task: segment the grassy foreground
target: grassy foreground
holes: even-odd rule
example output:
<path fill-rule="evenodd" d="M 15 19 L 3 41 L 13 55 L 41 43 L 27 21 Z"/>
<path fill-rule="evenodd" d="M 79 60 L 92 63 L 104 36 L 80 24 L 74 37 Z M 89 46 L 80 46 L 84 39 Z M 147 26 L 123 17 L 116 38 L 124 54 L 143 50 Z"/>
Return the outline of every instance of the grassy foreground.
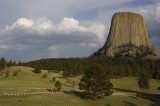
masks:
<path fill-rule="evenodd" d="M 152 80 L 150 81 L 151 87 L 149 90 L 145 91 L 140 90 L 137 85 L 137 79 L 132 77 L 125 77 L 121 78 L 112 78 L 111 81 L 112 82 L 114 86 L 113 90 L 114 92 L 112 96 L 109 96 L 102 99 L 96 101 L 90 100 L 85 100 L 79 97 L 72 94 L 61 93 L 45 94 L 34 95 L 20 96 L 12 97 L 14 96 L 1 96 L 0 99 L 0 106 L 105 106 L 109 105 L 114 106 L 159 106 L 160 96 L 160 91 L 157 90 L 158 86 L 160 86 L 160 81 L 158 80 Z M 53 76 L 58 80 L 62 82 L 63 84 L 63 91 L 78 90 L 78 83 L 81 77 L 82 76 L 68 78 L 64 78 L 62 77 L 62 73 L 50 73 L 47 71 L 43 70 L 41 74 L 35 74 L 31 72 L 32 68 L 22 67 L 17 67 L 12 67 L 6 70 L 9 70 L 9 76 L 6 78 L 3 76 L 0 77 L 0 93 L 7 92 L 18 92 L 18 91 L 23 89 L 40 88 L 54 88 L 54 82 L 50 82 Z M 12 76 L 15 71 L 19 71 L 17 75 L 18 76 Z M 43 77 L 41 76 L 45 74 L 48 76 L 46 78 L 42 78 Z M 74 84 L 71 83 L 74 82 Z"/>

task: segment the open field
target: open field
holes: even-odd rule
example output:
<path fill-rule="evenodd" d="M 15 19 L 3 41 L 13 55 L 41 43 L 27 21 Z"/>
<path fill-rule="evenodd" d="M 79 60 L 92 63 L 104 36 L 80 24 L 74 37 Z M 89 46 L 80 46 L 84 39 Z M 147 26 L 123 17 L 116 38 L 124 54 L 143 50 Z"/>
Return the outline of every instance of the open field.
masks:
<path fill-rule="evenodd" d="M 113 90 L 114 92 L 112 96 L 109 96 L 102 99 L 96 101 L 90 100 L 85 100 L 73 94 L 69 94 L 65 92 L 69 91 L 68 92 L 72 90 L 78 90 L 78 83 L 81 77 L 82 76 L 67 78 L 63 78 L 62 73 L 62 72 L 58 73 L 54 73 L 43 70 L 41 74 L 37 74 L 33 73 L 31 68 L 24 67 L 20 67 L 16 66 L 18 67 L 11 67 L 10 69 L 6 69 L 9 71 L 9 76 L 6 78 L 3 76 L 0 77 L 0 106 L 54 106 L 105 106 L 109 105 L 114 106 L 159 106 L 158 102 L 160 101 L 160 90 L 159 92 L 157 88 L 160 86 L 160 81 L 158 80 L 153 80 L 153 78 L 150 82 L 151 86 L 149 90 L 145 91 L 140 90 L 138 87 L 137 83 L 137 79 L 133 77 L 114 78 L 110 79 L 114 86 Z M 63 85 L 62 90 L 63 92 L 56 93 L 54 92 L 49 92 L 48 89 L 50 90 L 54 88 L 54 82 L 51 82 L 52 77 L 56 77 L 56 81 L 57 80 L 61 81 Z M 18 71 L 18 72 L 17 76 L 13 76 L 14 71 Z M 48 76 L 46 78 L 42 78 L 43 77 L 41 76 L 45 74 Z M 9 95 L 11 94 L 16 94 L 14 95 Z M 20 95 L 15 95 L 18 94 Z"/>

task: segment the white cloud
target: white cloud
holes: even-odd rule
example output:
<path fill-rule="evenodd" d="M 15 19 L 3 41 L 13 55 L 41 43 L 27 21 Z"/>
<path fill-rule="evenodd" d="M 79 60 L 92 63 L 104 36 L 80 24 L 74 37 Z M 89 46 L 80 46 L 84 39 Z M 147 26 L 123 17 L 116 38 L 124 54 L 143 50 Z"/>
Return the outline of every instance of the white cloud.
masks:
<path fill-rule="evenodd" d="M 38 19 L 36 22 L 35 20 L 34 28 L 37 29 L 48 30 L 52 30 L 54 27 L 54 25 L 52 21 L 46 18 L 42 18 Z"/>
<path fill-rule="evenodd" d="M 29 34 L 33 34 L 38 36 L 42 35 L 49 36 L 63 36 L 61 35 L 54 35 L 55 33 L 58 34 L 63 34 L 67 36 L 68 35 L 72 35 L 72 33 L 77 33 L 75 32 L 84 33 L 94 33 L 91 36 L 86 34 L 85 36 L 94 37 L 95 37 L 95 34 L 98 39 L 97 40 L 96 38 L 97 42 L 102 42 L 104 40 L 104 36 L 105 26 L 103 24 L 99 23 L 94 23 L 88 26 L 81 26 L 79 23 L 79 21 L 73 18 L 65 18 L 60 22 L 56 24 L 52 24 L 54 23 L 50 20 L 46 18 L 40 18 L 36 20 L 33 20 L 25 18 L 20 18 L 14 23 L 10 26 L 8 26 L 4 29 L 2 30 L 5 32 L 9 32 L 11 34 L 15 33 L 13 32 L 20 33 L 22 32 L 20 31 L 25 31 L 25 33 Z M 23 35 L 19 34 L 17 35 L 21 36 Z M 78 36 L 76 34 L 72 36 Z"/>
<path fill-rule="evenodd" d="M 99 42 L 102 46 L 105 40 L 105 36 L 107 36 L 103 34 L 105 34 L 105 26 L 101 24 L 97 23 L 98 24 L 94 24 L 89 27 L 89 31 L 93 32 L 97 35 L 99 39 Z"/>
<path fill-rule="evenodd" d="M 82 42 L 81 44 L 80 42 L 80 46 L 85 47 L 91 47 L 95 48 L 100 47 L 96 44 L 98 43 L 86 43 Z"/>
<path fill-rule="evenodd" d="M 9 47 L 10 46 L 6 45 L 1 44 L 0 47 L 0 49 L 8 49 Z"/>
<path fill-rule="evenodd" d="M 25 18 L 21 18 L 17 20 L 12 26 L 12 28 L 17 27 L 17 26 L 20 27 L 30 27 L 34 24 L 33 21 Z"/>
<path fill-rule="evenodd" d="M 60 33 L 69 33 L 78 31 L 85 32 L 90 31 L 86 28 L 88 27 L 82 26 L 79 25 L 79 21 L 72 18 L 64 18 L 60 23 L 56 25 L 56 31 L 58 31 Z"/>
<path fill-rule="evenodd" d="M 53 45 L 51 46 L 47 49 L 47 53 L 49 51 L 50 56 L 55 58 L 59 57 L 58 50 L 57 51 L 58 46 L 57 45 Z"/>
<path fill-rule="evenodd" d="M 151 4 L 143 6 L 138 6 L 140 7 L 133 9 L 136 11 L 142 14 L 143 14 L 147 21 L 153 21 L 160 22 L 160 3 L 154 3 L 156 4 Z"/>
<path fill-rule="evenodd" d="M 152 0 L 154 1 L 154 3 L 145 5 L 143 6 L 139 6 L 135 8 L 134 6 L 134 8 L 130 8 L 132 11 L 137 12 L 143 15 L 145 20 L 145 22 L 147 26 L 149 37 L 154 46 L 156 46 L 159 50 L 160 52 L 160 46 L 159 48 L 160 42 L 160 35 L 159 37 L 160 33 L 160 29 L 159 31 L 160 23 L 160 1 L 156 0 Z"/>
<path fill-rule="evenodd" d="M 75 51 L 76 47 L 81 49 L 84 48 L 88 49 L 93 48 L 97 49 L 99 47 L 103 45 L 104 41 L 104 35 L 105 27 L 103 24 L 96 22 L 89 25 L 81 25 L 79 21 L 73 18 L 65 18 L 61 21 L 57 23 L 53 23 L 53 21 L 47 18 L 42 17 L 36 20 L 29 19 L 27 18 L 23 18 L 17 19 L 17 21 L 10 25 L 8 25 L 0 30 L 0 50 L 2 50 L 5 52 L 1 52 L 1 56 L 2 55 L 9 53 L 8 51 L 16 52 L 18 54 L 17 55 L 25 52 L 26 51 L 31 51 L 36 54 L 38 52 L 39 55 L 46 54 L 54 57 L 58 57 L 59 55 L 59 50 L 63 51 L 62 50 L 61 47 L 64 47 L 64 51 L 73 46 L 74 50 L 72 51 Z"/>
<path fill-rule="evenodd" d="M 66 28 L 77 28 L 79 25 L 79 21 L 76 20 L 72 18 L 64 18 L 62 22 L 61 21 L 60 25 Z"/>

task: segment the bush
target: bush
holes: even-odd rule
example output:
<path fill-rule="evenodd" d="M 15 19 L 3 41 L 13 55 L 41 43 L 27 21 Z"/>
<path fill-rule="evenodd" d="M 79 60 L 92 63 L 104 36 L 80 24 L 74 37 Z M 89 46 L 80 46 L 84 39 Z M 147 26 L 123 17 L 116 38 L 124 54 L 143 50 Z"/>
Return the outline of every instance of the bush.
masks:
<path fill-rule="evenodd" d="M 40 72 L 42 71 L 38 68 L 36 68 L 31 72 L 38 74 L 42 73 Z"/>
<path fill-rule="evenodd" d="M 3 76 L 3 72 L 0 71 L 0 76 Z"/>
<path fill-rule="evenodd" d="M 56 81 L 55 85 L 56 89 L 56 91 L 60 91 L 62 89 L 62 85 L 60 81 Z"/>
<path fill-rule="evenodd" d="M 47 78 L 47 74 L 43 74 L 42 77 L 43 78 Z"/>
<path fill-rule="evenodd" d="M 17 77 L 16 76 L 18 75 L 18 71 L 14 71 L 13 76 Z"/>
<path fill-rule="evenodd" d="M 19 69 L 18 72 L 21 72 L 21 69 Z"/>
<path fill-rule="evenodd" d="M 5 74 L 5 76 L 3 77 L 8 78 L 9 76 L 9 71 L 6 71 Z"/>
<path fill-rule="evenodd" d="M 106 104 L 106 106 L 112 106 L 110 104 Z"/>
<path fill-rule="evenodd" d="M 51 82 L 55 82 L 56 81 L 56 77 L 51 77 L 53 78 L 49 81 Z"/>

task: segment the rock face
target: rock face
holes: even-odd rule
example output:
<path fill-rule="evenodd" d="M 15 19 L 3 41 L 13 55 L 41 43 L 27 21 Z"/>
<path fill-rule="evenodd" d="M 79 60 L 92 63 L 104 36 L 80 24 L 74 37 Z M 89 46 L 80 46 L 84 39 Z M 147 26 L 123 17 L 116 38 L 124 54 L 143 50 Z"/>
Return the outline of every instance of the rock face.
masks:
<path fill-rule="evenodd" d="M 157 54 L 156 50 L 155 49 L 150 42 L 148 37 L 147 30 L 145 26 L 143 17 L 140 15 L 136 13 L 126 12 L 119 12 L 121 13 L 116 13 L 113 15 L 110 29 L 108 37 L 106 42 L 104 46 L 95 53 L 93 54 L 96 55 L 107 55 L 112 57 L 117 56 L 127 56 L 132 57 L 141 56 L 152 55 L 156 56 Z"/>

